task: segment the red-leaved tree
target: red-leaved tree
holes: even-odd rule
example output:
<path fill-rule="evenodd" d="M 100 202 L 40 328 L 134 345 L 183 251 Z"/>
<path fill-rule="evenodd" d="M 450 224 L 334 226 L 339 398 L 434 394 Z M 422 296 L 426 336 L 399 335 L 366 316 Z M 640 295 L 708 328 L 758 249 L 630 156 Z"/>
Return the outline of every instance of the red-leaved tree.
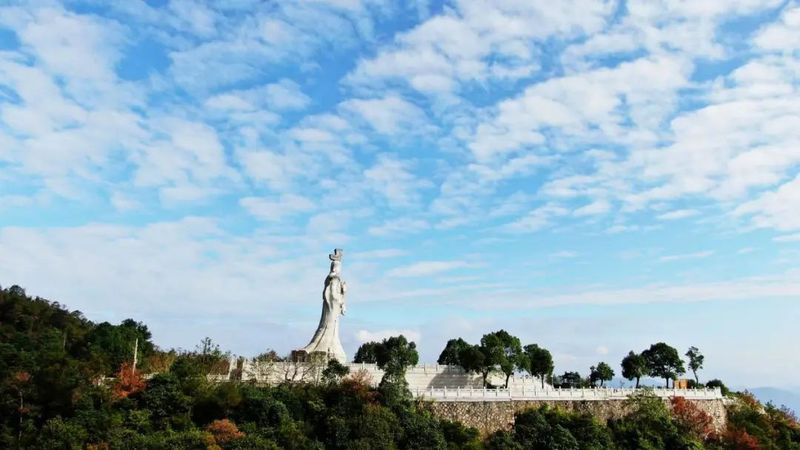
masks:
<path fill-rule="evenodd" d="M 241 432 L 238 428 L 235 423 L 227 419 L 222 419 L 220 420 L 216 420 L 210 423 L 206 428 L 207 431 L 211 433 L 218 444 L 224 444 L 240 438 L 244 437 L 245 433 Z"/>
<path fill-rule="evenodd" d="M 687 400 L 683 397 L 673 397 L 671 400 L 672 414 L 675 421 L 682 430 L 702 440 L 707 440 L 714 432 L 713 419 L 711 415 L 701 409 L 695 404 Z"/>
<path fill-rule="evenodd" d="M 131 363 L 124 362 L 116 375 L 116 379 L 113 390 L 115 397 L 119 399 L 125 398 L 134 393 L 140 391 L 147 385 L 140 372 L 134 370 Z"/>

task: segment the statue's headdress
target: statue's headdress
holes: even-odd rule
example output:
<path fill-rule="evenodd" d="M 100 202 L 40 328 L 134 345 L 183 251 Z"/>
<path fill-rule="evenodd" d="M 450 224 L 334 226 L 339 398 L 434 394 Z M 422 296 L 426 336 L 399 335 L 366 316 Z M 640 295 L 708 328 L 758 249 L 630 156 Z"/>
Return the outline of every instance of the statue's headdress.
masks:
<path fill-rule="evenodd" d="M 341 260 L 343 256 L 343 250 L 339 248 L 336 248 L 332 254 L 329 254 L 329 259 L 332 261 L 341 261 Z"/>

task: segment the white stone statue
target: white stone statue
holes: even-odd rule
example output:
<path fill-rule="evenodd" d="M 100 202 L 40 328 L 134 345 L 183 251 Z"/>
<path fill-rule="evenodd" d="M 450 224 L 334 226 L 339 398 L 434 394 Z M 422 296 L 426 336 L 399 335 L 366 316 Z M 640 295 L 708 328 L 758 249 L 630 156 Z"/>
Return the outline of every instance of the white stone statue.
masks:
<path fill-rule="evenodd" d="M 342 253 L 342 249 L 335 249 L 333 254 L 328 255 L 331 261 L 330 272 L 326 278 L 323 293 L 322 313 L 318 327 L 310 343 L 302 349 L 308 353 L 320 352 L 326 354 L 329 359 L 336 359 L 343 364 L 347 362 L 345 353 L 339 338 L 339 317 L 345 314 L 345 294 L 347 290 L 346 283 L 340 278 Z"/>

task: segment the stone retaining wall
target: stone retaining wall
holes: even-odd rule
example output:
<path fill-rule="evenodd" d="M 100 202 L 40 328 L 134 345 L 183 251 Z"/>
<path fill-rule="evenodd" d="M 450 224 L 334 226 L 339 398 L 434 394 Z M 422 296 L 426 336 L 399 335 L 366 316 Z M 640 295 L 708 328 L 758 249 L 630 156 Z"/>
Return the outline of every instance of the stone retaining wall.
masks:
<path fill-rule="evenodd" d="M 508 430 L 513 426 L 515 413 L 524 411 L 545 405 L 571 412 L 580 413 L 587 413 L 604 423 L 609 420 L 624 417 L 629 411 L 631 404 L 623 400 L 581 401 L 571 400 L 509 400 L 505 401 L 468 402 L 460 401 L 431 401 L 423 402 L 424 407 L 428 408 L 434 415 L 440 418 L 460 422 L 467 426 L 473 427 L 479 430 L 482 436 L 488 435 L 500 430 Z M 714 427 L 718 430 L 724 429 L 726 422 L 725 404 L 723 399 L 701 400 L 686 400 L 694 404 L 707 413 L 714 419 Z M 665 404 L 670 401 L 665 399 Z"/>

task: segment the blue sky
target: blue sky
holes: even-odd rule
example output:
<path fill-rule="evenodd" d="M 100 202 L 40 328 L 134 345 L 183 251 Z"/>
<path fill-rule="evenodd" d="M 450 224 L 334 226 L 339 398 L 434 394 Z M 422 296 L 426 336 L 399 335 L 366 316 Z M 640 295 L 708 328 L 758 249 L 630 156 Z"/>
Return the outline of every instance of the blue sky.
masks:
<path fill-rule="evenodd" d="M 159 344 L 191 348 L 205 335 L 237 353 L 251 355 L 269 347 L 286 353 L 307 343 L 317 323 L 328 252 L 335 247 L 345 248 L 344 276 L 350 286 L 348 313 L 340 330 L 350 355 L 361 342 L 403 332 L 418 342 L 424 360 L 433 362 L 447 339 L 460 336 L 476 342 L 484 332 L 501 328 L 552 350 L 558 371 L 581 370 L 604 359 L 616 367 L 623 355 L 663 339 L 682 350 L 694 344 L 707 354 L 705 377 L 721 377 L 736 385 L 796 384 L 800 284 L 800 4 L 784 0 L 678 1 L 424 1 L 345 0 L 280 2 L 235 0 L 212 2 L 14 2 L 0 9 L 0 281 L 61 302 L 97 321 L 132 317 L 149 323 Z"/>

